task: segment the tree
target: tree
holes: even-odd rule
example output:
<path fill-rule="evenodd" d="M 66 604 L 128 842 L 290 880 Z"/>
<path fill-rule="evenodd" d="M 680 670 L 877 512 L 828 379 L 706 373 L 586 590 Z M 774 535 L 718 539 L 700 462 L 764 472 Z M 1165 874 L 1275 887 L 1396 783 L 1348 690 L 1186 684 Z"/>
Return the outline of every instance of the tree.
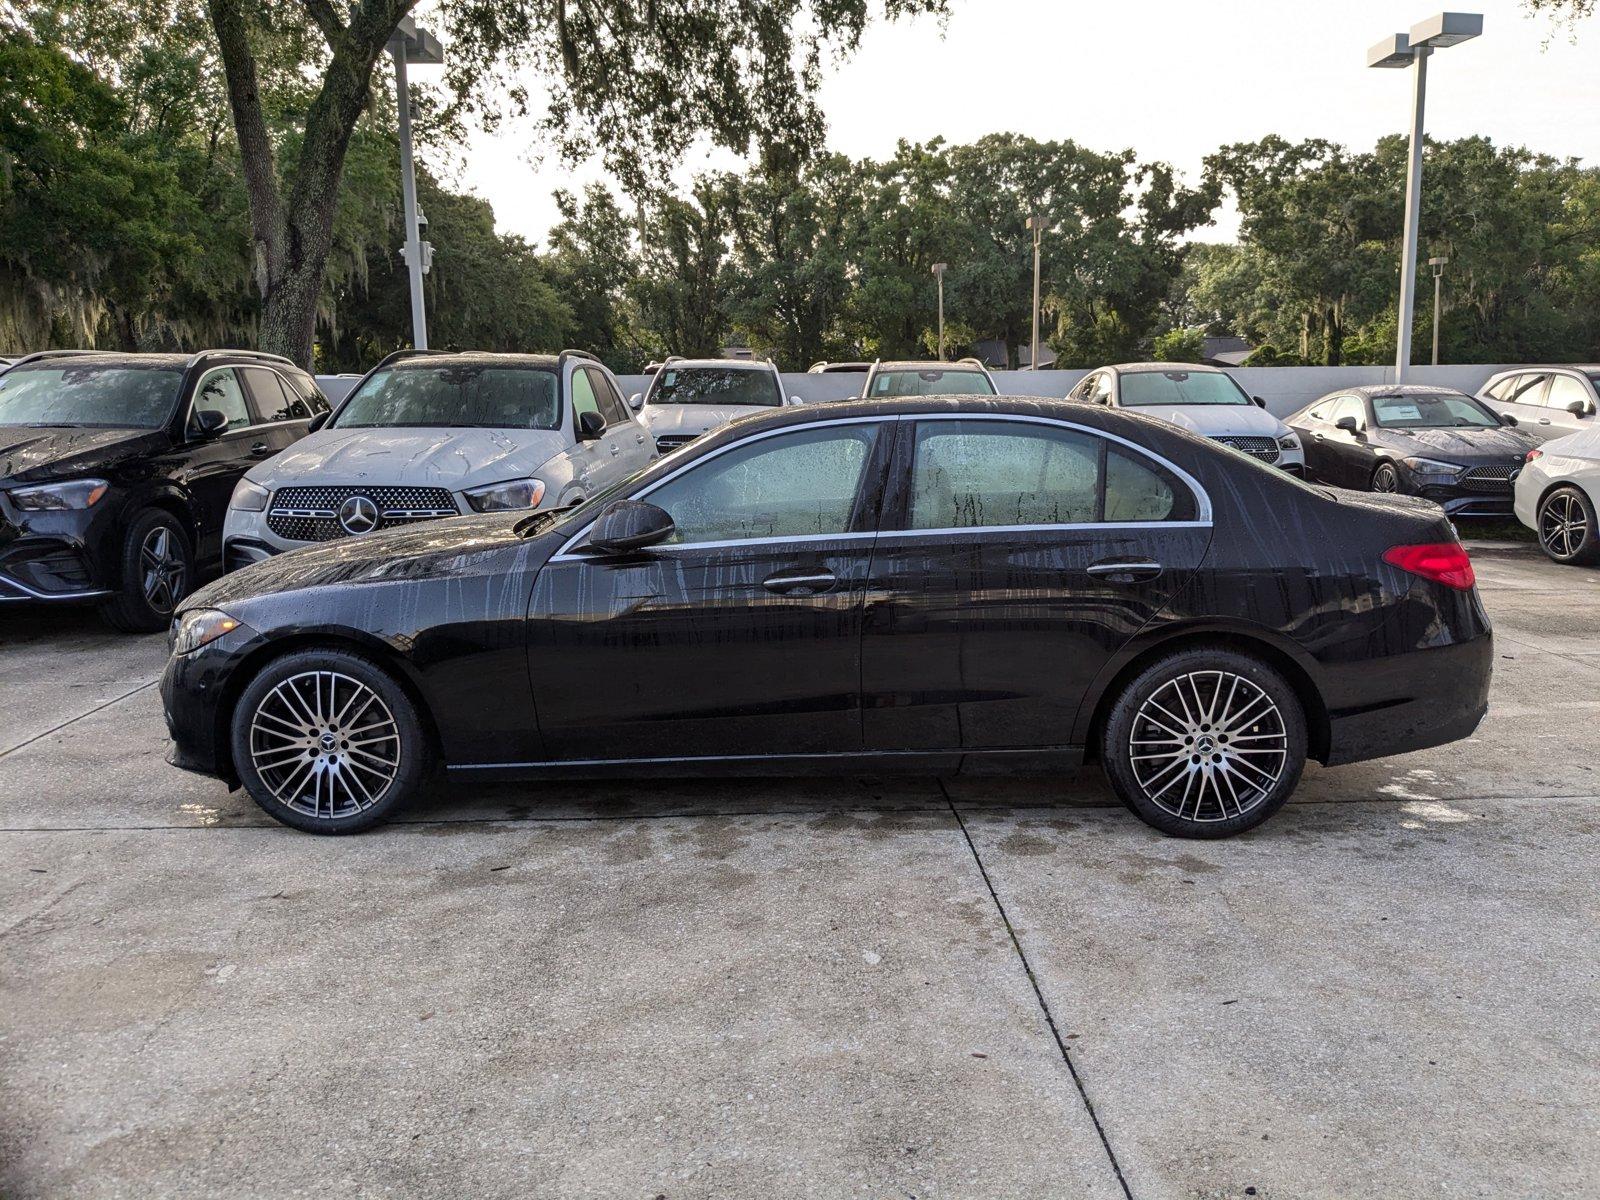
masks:
<path fill-rule="evenodd" d="M 658 0 L 642 7 L 627 0 L 441 0 L 438 10 L 450 49 L 454 111 L 499 115 L 484 97 L 506 84 L 513 106 L 525 105 L 530 74 L 550 91 L 543 127 L 567 156 L 585 156 L 597 140 L 609 165 L 627 182 L 638 183 L 704 132 L 717 144 L 745 153 L 754 144 L 799 157 L 820 144 L 823 122 L 813 100 L 825 51 L 854 49 L 869 19 L 869 0 L 777 0 L 754 7 L 738 0 Z M 354 0 L 347 11 L 329 0 L 285 0 L 262 6 L 246 0 L 205 0 L 221 54 L 249 198 L 255 280 L 263 298 L 261 345 L 308 364 L 349 139 L 370 100 L 374 70 L 399 20 L 409 14 L 418 0 Z M 260 63 L 281 31 L 310 28 L 319 38 L 307 38 L 303 64 L 316 81 L 295 139 L 274 143 L 263 96 Z M 882 0 L 888 16 L 943 10 L 945 0 Z"/>

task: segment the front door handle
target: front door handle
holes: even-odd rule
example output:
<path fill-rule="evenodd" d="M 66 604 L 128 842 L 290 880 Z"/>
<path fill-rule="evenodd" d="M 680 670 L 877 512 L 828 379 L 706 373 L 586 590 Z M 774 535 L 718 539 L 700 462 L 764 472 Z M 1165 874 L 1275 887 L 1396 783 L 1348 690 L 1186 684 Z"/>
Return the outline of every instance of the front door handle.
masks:
<path fill-rule="evenodd" d="M 1548 425 L 1552 424 L 1551 419 L 1546 417 L 1538 417 L 1538 423 L 1542 425 Z"/>
<path fill-rule="evenodd" d="M 646 439 L 644 434 L 640 434 L 636 436 L 636 442 L 641 445 L 645 443 Z"/>
<path fill-rule="evenodd" d="M 1087 566 L 1087 574 L 1099 578 L 1108 578 L 1113 582 L 1129 582 L 1151 580 L 1160 576 L 1163 570 L 1162 563 L 1149 560 L 1103 560 Z"/>
<path fill-rule="evenodd" d="M 619 448 L 616 443 L 611 443 L 609 447 L 611 455 L 618 455 L 620 452 Z"/>
<path fill-rule="evenodd" d="M 797 573 L 778 573 L 763 579 L 763 587 L 772 592 L 782 595 L 813 596 L 830 591 L 838 582 L 837 576 L 827 571 Z"/>
<path fill-rule="evenodd" d="M 251 446 L 250 453 L 252 456 L 261 457 L 269 454 L 271 449 L 268 443 L 264 442 L 257 442 Z"/>

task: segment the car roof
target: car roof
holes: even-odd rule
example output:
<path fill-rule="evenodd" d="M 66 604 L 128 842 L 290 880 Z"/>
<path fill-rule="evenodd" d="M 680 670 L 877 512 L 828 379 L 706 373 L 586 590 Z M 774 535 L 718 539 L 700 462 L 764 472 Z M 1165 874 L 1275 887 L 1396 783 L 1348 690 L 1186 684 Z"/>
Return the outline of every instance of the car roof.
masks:
<path fill-rule="evenodd" d="M 752 370 L 771 371 L 776 369 L 773 363 L 766 360 L 704 358 L 698 359 L 684 358 L 672 358 L 660 364 L 660 368 L 723 368 L 739 370 Z"/>
<path fill-rule="evenodd" d="M 1132 362 L 1112 365 L 1109 369 L 1122 373 L 1162 372 L 1177 371 L 1192 373 L 1204 373 L 1227 374 L 1223 369 L 1207 364 L 1171 362 Z"/>
<path fill-rule="evenodd" d="M 882 361 L 875 364 L 879 372 L 890 370 L 938 370 L 974 372 L 981 372 L 985 370 L 980 363 L 964 360 L 949 361 L 931 360 L 899 360 L 897 361 Z"/>
<path fill-rule="evenodd" d="M 1436 385 L 1402 384 L 1380 384 L 1376 385 L 1365 385 L 1339 389 L 1327 395 L 1342 395 L 1349 394 L 1358 395 L 1369 399 L 1394 396 L 1417 396 L 1438 395 L 1459 396 L 1468 394 L 1459 389 Z"/>
<path fill-rule="evenodd" d="M 182 353 L 107 351 L 75 351 L 68 354 L 45 354 L 29 359 L 15 359 L 15 365 L 23 367 L 38 366 L 52 366 L 63 363 L 88 362 L 104 365 L 113 365 L 119 363 L 183 368 L 192 360 L 192 355 Z"/>
<path fill-rule="evenodd" d="M 522 353 L 479 351 L 464 351 L 460 352 L 431 352 L 404 356 L 386 364 L 391 368 L 435 367 L 456 364 L 491 365 L 497 364 L 512 367 L 554 368 L 559 365 L 561 355 L 548 353 Z"/>
<path fill-rule="evenodd" d="M 1496 372 L 1494 378 L 1510 375 L 1542 371 L 1563 370 L 1590 373 L 1600 372 L 1600 364 L 1530 364 L 1506 369 Z"/>

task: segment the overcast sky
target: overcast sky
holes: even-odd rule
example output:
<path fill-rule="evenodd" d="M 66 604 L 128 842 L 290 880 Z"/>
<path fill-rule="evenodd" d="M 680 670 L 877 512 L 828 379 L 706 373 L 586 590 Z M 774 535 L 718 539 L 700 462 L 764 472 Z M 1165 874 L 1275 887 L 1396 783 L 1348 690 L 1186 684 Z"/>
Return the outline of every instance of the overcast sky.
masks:
<path fill-rule="evenodd" d="M 1320 136 L 1367 148 L 1383 133 L 1403 131 L 1409 118 L 1411 72 L 1368 70 L 1364 51 L 1388 33 L 1404 30 L 1435 10 L 1379 0 L 1120 0 L 1110 3 L 1069 0 L 951 0 L 952 14 L 943 29 L 933 20 L 874 25 L 854 57 L 831 72 L 820 94 L 832 148 L 854 157 L 887 156 L 899 139 L 969 141 L 991 131 L 1013 130 L 1041 139 L 1071 139 L 1097 150 L 1133 149 L 1141 159 L 1166 159 L 1194 178 L 1204 155 L 1220 145 L 1276 133 L 1292 139 Z M 1482 133 L 1495 141 L 1600 164 L 1600 18 L 1563 30 L 1511 0 L 1485 0 L 1483 37 L 1435 54 L 1430 64 L 1427 128 L 1441 140 Z M 594 165 L 572 174 L 550 159 L 538 165 L 529 130 L 508 124 L 498 136 L 476 136 L 466 152 L 458 181 L 493 203 L 499 228 L 539 242 L 555 218 L 551 190 L 604 176 Z M 736 165 L 731 156 L 698 152 L 685 160 L 681 180 L 708 166 Z M 1233 236 L 1234 217 L 1223 213 L 1217 226 L 1198 235 L 1209 240 Z"/>

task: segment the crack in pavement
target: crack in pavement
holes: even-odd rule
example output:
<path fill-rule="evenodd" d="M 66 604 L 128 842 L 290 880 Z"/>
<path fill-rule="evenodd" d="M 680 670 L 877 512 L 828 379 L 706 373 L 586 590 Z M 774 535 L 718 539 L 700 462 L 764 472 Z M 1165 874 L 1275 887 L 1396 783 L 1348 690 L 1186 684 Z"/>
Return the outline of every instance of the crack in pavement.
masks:
<path fill-rule="evenodd" d="M 71 725 L 97 713 L 156 685 L 159 681 L 159 677 L 139 685 L 124 693 L 93 707 L 54 726 L 0 751 L 1 759 Z"/>
<path fill-rule="evenodd" d="M 994 904 L 1033 991 L 1046 1023 L 1104 1149 L 1124 1196 L 1132 1200 L 1132 1192 L 1081 1076 L 1070 1054 L 1043 993 L 1042 988 L 957 806 L 940 779 L 939 785 L 949 806 L 949 812 L 956 822 Z"/>

